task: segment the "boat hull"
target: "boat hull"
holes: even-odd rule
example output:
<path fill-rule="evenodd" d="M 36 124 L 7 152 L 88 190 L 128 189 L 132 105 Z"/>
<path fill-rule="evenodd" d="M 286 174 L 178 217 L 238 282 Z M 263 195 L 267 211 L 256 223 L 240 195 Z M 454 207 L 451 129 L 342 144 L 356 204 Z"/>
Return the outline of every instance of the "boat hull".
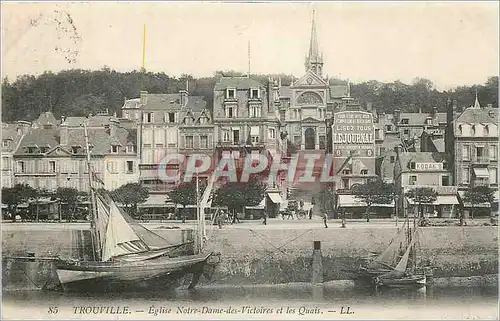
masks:
<path fill-rule="evenodd" d="M 79 292 L 96 292 L 121 291 L 132 290 L 136 291 L 141 289 L 148 290 L 155 288 L 164 289 L 174 288 L 182 284 L 188 274 L 201 275 L 205 264 L 208 259 L 213 254 L 201 254 L 173 258 L 163 257 L 137 262 L 82 262 L 75 264 L 62 263 L 57 265 L 57 273 L 61 286 L 64 291 Z"/>
<path fill-rule="evenodd" d="M 373 280 L 376 286 L 388 287 L 393 288 L 420 288 L 426 286 L 427 281 L 425 275 L 414 275 L 405 277 L 397 278 L 380 278 L 378 277 Z"/>

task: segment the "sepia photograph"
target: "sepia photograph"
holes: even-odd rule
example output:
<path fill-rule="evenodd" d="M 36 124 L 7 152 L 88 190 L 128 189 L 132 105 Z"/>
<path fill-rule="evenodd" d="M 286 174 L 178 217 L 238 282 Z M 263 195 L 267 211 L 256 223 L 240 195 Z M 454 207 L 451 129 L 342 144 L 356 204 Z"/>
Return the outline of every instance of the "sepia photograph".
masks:
<path fill-rule="evenodd" d="M 259 319 L 292 320 L 499 320 L 499 101 L 499 1 L 320 1 L 316 2 L 272 1 L 130 1 L 47 2 L 1 1 L 1 156 L 2 320 L 242 320 Z"/>

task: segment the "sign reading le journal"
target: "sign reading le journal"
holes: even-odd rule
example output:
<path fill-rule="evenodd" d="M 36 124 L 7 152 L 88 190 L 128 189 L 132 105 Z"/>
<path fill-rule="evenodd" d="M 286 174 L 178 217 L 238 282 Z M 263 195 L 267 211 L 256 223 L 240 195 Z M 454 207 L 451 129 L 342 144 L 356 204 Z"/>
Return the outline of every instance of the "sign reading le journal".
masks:
<path fill-rule="evenodd" d="M 373 157 L 374 155 L 375 144 L 373 116 L 371 113 L 359 111 L 345 111 L 345 112 L 334 113 L 333 132 L 333 145 L 334 157 L 347 157 L 354 151 L 358 157 Z"/>

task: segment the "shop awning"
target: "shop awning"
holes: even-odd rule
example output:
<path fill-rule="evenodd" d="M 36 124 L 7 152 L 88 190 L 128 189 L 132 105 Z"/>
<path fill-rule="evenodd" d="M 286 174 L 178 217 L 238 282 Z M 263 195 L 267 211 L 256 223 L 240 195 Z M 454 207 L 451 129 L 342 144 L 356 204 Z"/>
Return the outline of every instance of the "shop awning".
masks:
<path fill-rule="evenodd" d="M 487 168 L 474 168 L 474 172 L 476 177 L 485 177 L 489 178 L 489 172 Z"/>
<path fill-rule="evenodd" d="M 254 206 L 245 206 L 245 209 L 264 209 L 265 207 L 265 198 L 263 198 L 261 202 L 258 205 Z"/>
<path fill-rule="evenodd" d="M 366 203 L 357 198 L 353 195 L 339 195 L 338 202 L 339 207 L 367 207 Z M 373 204 L 372 207 L 394 207 L 394 201 L 390 202 L 392 203 L 384 204 Z"/>
<path fill-rule="evenodd" d="M 169 200 L 169 199 L 167 195 L 163 194 L 151 194 L 153 195 L 149 195 L 148 199 L 143 203 L 138 205 L 138 207 L 142 208 L 153 207 L 172 207 L 165 202 Z"/>
<path fill-rule="evenodd" d="M 270 198 L 273 203 L 278 204 L 283 203 L 283 201 L 280 194 L 277 192 L 270 192 L 272 193 L 268 193 L 269 198 Z"/>
<path fill-rule="evenodd" d="M 457 197 L 454 195 L 444 195 L 440 196 L 437 196 L 436 201 L 435 201 L 431 203 L 423 203 L 421 204 L 430 205 L 450 205 L 459 204 Z M 408 203 L 411 204 L 415 204 L 415 202 L 411 199 L 407 198 Z"/>

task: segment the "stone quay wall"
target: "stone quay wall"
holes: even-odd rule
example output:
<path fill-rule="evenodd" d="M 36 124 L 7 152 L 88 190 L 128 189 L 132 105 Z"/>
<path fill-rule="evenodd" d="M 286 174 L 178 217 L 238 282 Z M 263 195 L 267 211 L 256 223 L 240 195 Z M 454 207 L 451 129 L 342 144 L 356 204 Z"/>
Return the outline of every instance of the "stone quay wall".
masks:
<path fill-rule="evenodd" d="M 303 282 L 311 282 L 312 272 L 313 242 L 321 241 L 323 273 L 324 282 L 352 279 L 352 274 L 370 253 L 383 251 L 392 237 L 396 232 L 396 228 L 319 228 L 305 229 L 301 228 L 287 229 L 273 228 L 226 228 L 210 230 L 206 249 L 221 253 L 221 261 L 210 280 L 202 278 L 200 284 L 229 285 L 273 284 Z M 9 258 L 15 256 L 24 256 L 30 253 L 36 257 L 45 257 L 57 255 L 79 259 L 90 257 L 91 240 L 88 228 L 66 230 L 53 228 L 49 229 L 36 225 L 28 229 L 19 229 L 13 226 L 7 228 L 3 227 L 2 250 L 3 289 L 38 289 L 57 282 L 54 266 L 51 261 L 37 260 L 27 260 L 19 261 Z M 428 227 L 421 229 L 420 253 L 433 267 L 435 278 L 465 277 L 498 274 L 498 227 L 480 227 Z M 191 229 L 160 229 L 152 229 L 172 243 L 184 242 L 193 239 L 194 233 Z"/>

